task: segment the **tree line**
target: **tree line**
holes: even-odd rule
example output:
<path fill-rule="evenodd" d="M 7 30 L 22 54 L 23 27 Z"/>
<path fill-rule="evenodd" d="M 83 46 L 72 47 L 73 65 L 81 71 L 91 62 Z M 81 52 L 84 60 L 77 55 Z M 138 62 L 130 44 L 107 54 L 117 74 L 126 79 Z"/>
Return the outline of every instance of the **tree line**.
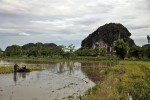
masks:
<path fill-rule="evenodd" d="M 48 43 L 44 44 L 39 42 L 37 43 L 29 43 L 25 45 L 21 46 L 17 45 L 8 46 L 5 50 L 6 51 L 2 51 L 0 48 L 1 51 L 0 51 L 1 56 L 6 57 L 65 57 L 73 55 L 74 49 L 75 48 L 73 44 L 72 46 L 72 44 L 67 47 L 62 45 L 57 46 L 56 44 L 52 43 Z"/>
<path fill-rule="evenodd" d="M 35 43 L 29 43 L 25 45 L 21 46 L 17 45 L 8 46 L 5 50 L 6 51 L 2 51 L 0 48 L 0 56 L 3 57 L 49 57 L 54 58 L 52 57 L 61 58 L 69 58 L 81 56 L 83 57 L 87 56 L 92 57 L 90 56 L 94 57 L 109 56 L 115 55 L 122 59 L 126 58 L 124 57 L 132 58 L 132 57 L 140 59 L 145 57 L 146 58 L 150 58 L 150 40 L 149 36 L 147 36 L 148 44 L 146 44 L 141 47 L 142 46 L 137 46 L 135 45 L 131 47 L 129 47 L 129 45 L 121 39 L 121 40 L 114 41 L 112 50 L 110 51 L 112 52 L 106 52 L 108 51 L 107 48 L 102 48 L 97 45 L 94 49 L 86 47 L 78 48 L 80 49 L 75 50 L 75 46 L 72 44 L 68 46 L 65 46 L 61 45 L 57 46 L 57 45 L 53 43 L 45 44 L 39 42 L 34 44 Z"/>

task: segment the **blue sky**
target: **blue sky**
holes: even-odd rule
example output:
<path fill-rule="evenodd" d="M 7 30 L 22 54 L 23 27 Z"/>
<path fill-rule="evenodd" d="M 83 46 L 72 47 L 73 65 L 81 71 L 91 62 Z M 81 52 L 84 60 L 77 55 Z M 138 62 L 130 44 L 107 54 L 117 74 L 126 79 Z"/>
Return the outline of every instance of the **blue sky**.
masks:
<path fill-rule="evenodd" d="M 132 34 L 131 38 L 134 39 L 136 44 L 140 46 L 147 43 L 147 35 L 150 35 L 150 0 L 0 0 L 0 23 L 1 21 L 0 28 L 0 47 L 4 50 L 7 46 L 15 44 L 19 45 L 23 45 L 29 43 L 34 43 L 38 42 L 47 43 L 55 43 L 59 45 L 64 45 L 75 44 L 76 48 L 80 47 L 82 40 L 99 27 L 107 23 L 114 22 L 123 24 Z"/>

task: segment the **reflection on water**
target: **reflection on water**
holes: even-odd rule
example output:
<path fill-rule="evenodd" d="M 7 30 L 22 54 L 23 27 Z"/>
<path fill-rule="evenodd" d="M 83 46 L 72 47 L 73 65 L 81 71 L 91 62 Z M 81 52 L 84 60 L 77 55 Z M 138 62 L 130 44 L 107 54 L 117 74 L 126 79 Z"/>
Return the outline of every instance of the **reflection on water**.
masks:
<path fill-rule="evenodd" d="M 24 72 L 20 73 L 14 72 L 13 75 L 13 79 L 15 83 L 16 83 L 19 78 L 23 78 L 23 79 L 27 78 L 25 77 L 31 73 L 27 72 Z"/>
<path fill-rule="evenodd" d="M 0 66 L 6 66 L 14 64 L 13 62 L 0 60 Z"/>
<path fill-rule="evenodd" d="M 92 62 L 88 63 L 82 63 L 81 66 L 82 66 L 81 69 L 88 77 L 89 78 L 94 82 L 97 83 L 101 81 L 105 78 L 105 72 L 108 68 L 117 64 L 117 62 L 98 62 L 90 63 Z"/>
<path fill-rule="evenodd" d="M 13 77 L 15 84 L 17 81 L 17 74 L 18 73 L 14 72 L 14 77 Z"/>
<path fill-rule="evenodd" d="M 61 62 L 57 63 L 45 64 L 40 64 L 40 66 L 38 65 L 36 66 L 42 67 L 43 71 L 50 72 L 54 74 L 67 75 L 74 75 L 75 77 L 76 74 L 80 74 L 77 72 L 80 72 L 81 68 L 81 64 L 77 62 Z M 23 73 L 19 72 L 15 72 L 13 74 L 14 78 L 13 78 L 15 83 L 16 82 L 17 82 L 18 79 L 21 78 L 25 79 L 27 75 L 31 74 L 28 72 L 21 72 Z M 40 75 L 40 73 L 37 73 L 37 79 L 41 78 Z"/>
<path fill-rule="evenodd" d="M 107 62 L 93 63 L 89 63 L 69 62 L 59 62 L 57 63 L 41 64 L 37 64 L 44 70 L 40 71 L 35 71 L 28 73 L 18 73 L 4 74 L 0 75 L 0 100 L 50 100 L 56 100 L 54 99 L 60 100 L 65 99 L 63 100 L 68 100 L 68 97 L 70 97 L 74 100 L 75 98 L 78 100 L 80 95 L 83 95 L 85 91 L 91 87 L 93 87 L 97 82 L 101 81 L 104 77 L 104 73 L 106 68 L 111 67 L 114 63 Z M 27 66 L 31 65 L 26 63 L 22 63 L 20 64 L 24 64 Z"/>
<path fill-rule="evenodd" d="M 74 73 L 74 69 L 73 68 L 75 67 L 75 63 L 71 62 L 66 62 L 68 63 L 64 62 L 60 62 L 59 64 L 58 62 L 57 69 L 57 73 L 61 74 L 62 73 L 68 72 L 68 74 L 73 74 Z"/>

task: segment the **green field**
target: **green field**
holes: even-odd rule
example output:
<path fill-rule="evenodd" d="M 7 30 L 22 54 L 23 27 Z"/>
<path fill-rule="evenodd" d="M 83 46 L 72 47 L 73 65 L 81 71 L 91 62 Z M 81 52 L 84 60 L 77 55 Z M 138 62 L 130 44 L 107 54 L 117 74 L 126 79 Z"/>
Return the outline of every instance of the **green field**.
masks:
<path fill-rule="evenodd" d="M 85 57 L 87 56 L 83 57 L 77 56 L 75 57 L 67 58 L 63 57 L 65 58 L 59 57 L 61 58 L 57 57 L 6 57 L 0 58 L 0 60 L 11 61 L 21 62 L 36 63 L 46 63 L 55 62 L 66 61 L 64 62 L 69 61 L 74 61 L 85 62 L 90 62 L 88 61 L 93 62 L 97 61 L 95 62 L 104 61 L 114 61 L 118 60 L 117 61 L 120 59 L 116 56 L 108 56 L 92 57 Z M 131 58 L 126 58 L 123 60 L 128 61 L 150 61 L 150 59 L 146 58 L 138 59 L 133 57 Z"/>
<path fill-rule="evenodd" d="M 59 57 L 61 58 L 57 57 L 8 57 L 0 58 L 0 59 L 8 61 L 17 61 L 30 62 L 39 63 L 37 62 L 42 63 L 40 62 L 46 63 L 53 62 L 68 61 L 82 61 L 80 62 L 84 61 L 82 62 L 91 61 L 92 62 L 97 61 L 112 60 L 116 60 L 120 59 L 115 56 L 108 56 L 94 57 L 80 57 L 78 56 L 76 57 L 67 58 L 63 57 L 65 58 Z"/>
<path fill-rule="evenodd" d="M 129 100 L 129 98 L 132 98 L 134 100 L 150 100 L 150 62 L 138 61 L 120 61 L 119 64 L 106 70 L 106 76 L 105 80 L 96 85 L 94 88 L 88 90 L 86 94 L 81 98 L 84 100 Z"/>

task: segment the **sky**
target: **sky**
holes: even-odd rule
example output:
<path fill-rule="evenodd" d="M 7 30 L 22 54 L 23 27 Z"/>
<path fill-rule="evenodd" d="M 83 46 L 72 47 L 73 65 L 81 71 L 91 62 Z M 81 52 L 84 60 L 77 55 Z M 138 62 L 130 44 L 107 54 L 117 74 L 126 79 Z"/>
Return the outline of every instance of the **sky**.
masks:
<path fill-rule="evenodd" d="M 74 44 L 78 49 L 81 45 L 81 41 L 99 27 L 107 23 L 113 22 L 114 23 L 120 23 L 126 27 L 132 34 L 131 38 L 134 39 L 135 43 L 141 46 L 147 43 L 147 35 L 150 35 L 150 0 L 0 0 L 0 48 L 4 50 L 8 46 L 16 44 L 21 46 L 28 43 L 34 43 L 38 42 L 47 43 L 55 43 L 58 45 L 65 45 Z"/>

